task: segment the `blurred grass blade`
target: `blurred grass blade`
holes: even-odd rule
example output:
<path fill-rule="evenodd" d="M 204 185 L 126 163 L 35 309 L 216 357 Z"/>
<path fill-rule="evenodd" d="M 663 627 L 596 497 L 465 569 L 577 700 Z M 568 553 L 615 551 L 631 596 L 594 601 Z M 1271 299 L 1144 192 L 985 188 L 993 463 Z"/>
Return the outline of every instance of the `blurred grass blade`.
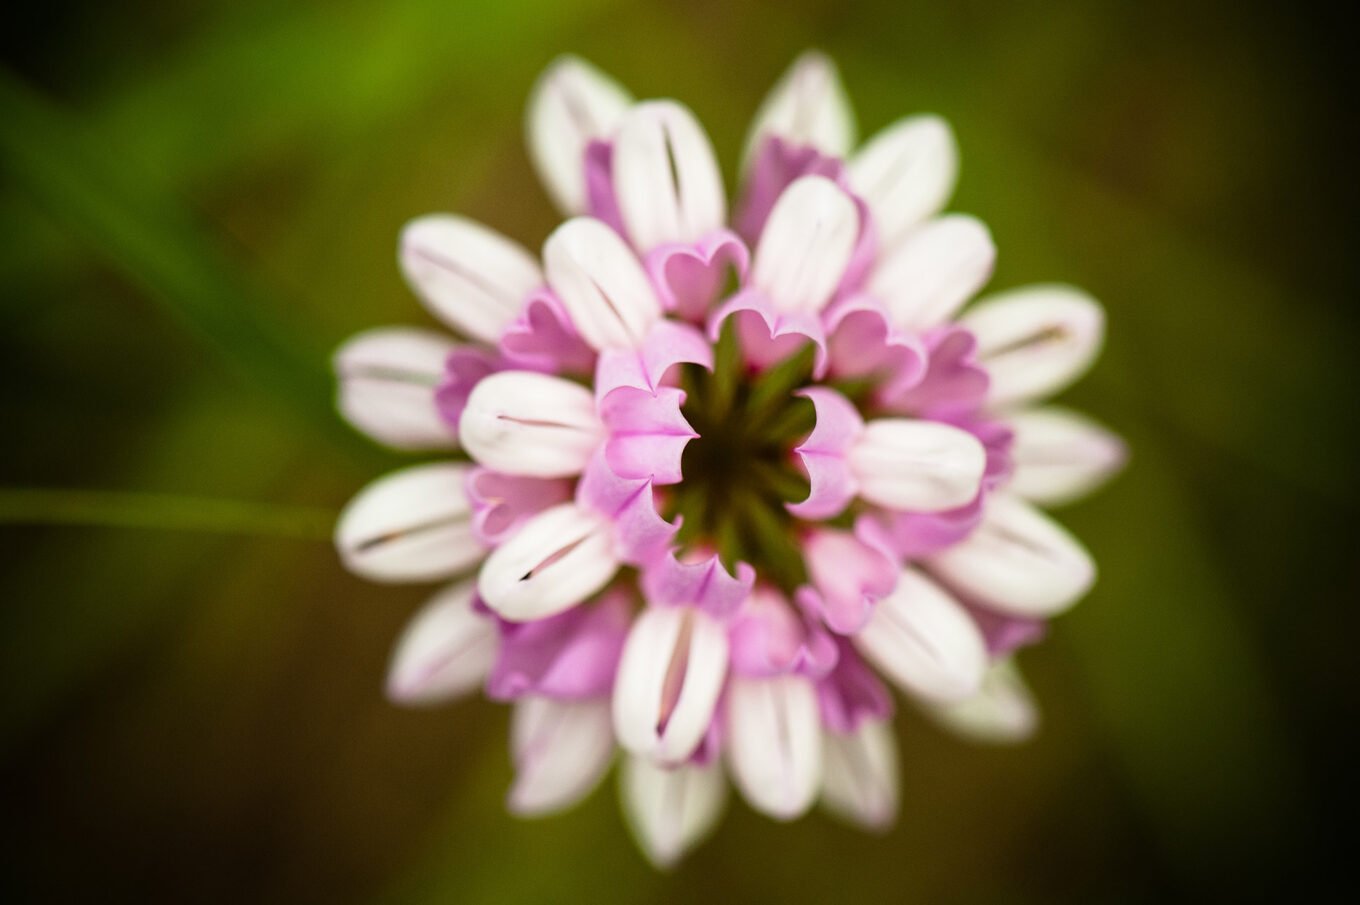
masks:
<path fill-rule="evenodd" d="M 323 507 L 292 506 L 244 501 L 190 497 L 155 493 L 45 489 L 0 488 L 0 524 L 51 525 L 74 525 L 96 527 L 123 527 L 293 538 L 311 540 L 328 540 L 337 514 Z"/>
<path fill-rule="evenodd" d="M 151 174 L 140 171 L 134 162 L 120 159 L 115 149 L 4 72 L 0 77 L 0 161 L 11 178 L 57 220 L 78 234 L 179 323 L 272 398 L 280 401 L 323 437 L 358 456 L 366 450 L 353 434 L 343 429 L 333 412 L 326 353 L 268 315 L 284 308 L 249 282 Z"/>

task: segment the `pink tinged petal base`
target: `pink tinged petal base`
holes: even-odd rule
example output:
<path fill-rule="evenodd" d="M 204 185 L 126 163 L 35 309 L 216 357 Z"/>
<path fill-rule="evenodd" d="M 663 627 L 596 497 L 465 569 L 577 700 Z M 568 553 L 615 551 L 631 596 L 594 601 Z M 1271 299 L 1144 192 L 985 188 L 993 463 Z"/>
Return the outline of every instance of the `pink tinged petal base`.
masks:
<path fill-rule="evenodd" d="M 615 147 L 614 142 L 595 139 L 587 145 L 584 156 L 586 196 L 586 214 L 606 224 L 621 235 L 626 235 L 619 199 L 614 187 Z"/>
<path fill-rule="evenodd" d="M 955 413 L 972 413 L 984 403 L 990 382 L 987 372 L 976 363 L 976 339 L 964 328 L 948 326 L 924 334 L 927 351 L 927 370 L 917 384 L 905 390 L 898 389 L 888 393 L 889 386 L 879 394 L 877 402 L 895 413 L 927 415 L 934 417 Z"/>
<path fill-rule="evenodd" d="M 605 429 L 596 413 L 594 397 L 587 389 L 562 378 L 526 371 L 502 371 L 482 379 L 474 388 L 460 419 L 459 433 L 462 446 L 479 464 L 503 473 L 542 478 L 565 477 L 579 474 L 604 439 Z"/>
<path fill-rule="evenodd" d="M 757 111 L 748 139 L 743 170 L 750 166 L 752 155 L 769 139 L 777 139 L 793 147 L 806 147 L 833 158 L 843 158 L 853 145 L 856 131 L 854 117 L 834 63 L 821 52 L 809 51 L 800 55 L 771 90 Z"/>
<path fill-rule="evenodd" d="M 928 349 L 918 334 L 903 332 L 892 326 L 886 311 L 878 301 L 866 295 L 854 295 L 834 304 L 827 313 L 829 375 L 834 379 L 874 377 L 880 381 L 876 393 L 882 398 L 892 399 L 902 395 L 922 381 L 927 371 Z"/>
<path fill-rule="evenodd" d="M 646 599 L 651 606 L 692 606 L 720 621 L 726 621 L 741 608 L 751 592 L 755 574 L 754 569 L 746 563 L 737 563 L 734 576 L 725 569 L 716 555 L 689 561 L 681 561 L 671 552 L 646 566 L 642 571 L 641 582 Z"/>
<path fill-rule="evenodd" d="M 516 704 L 511 727 L 511 748 L 516 776 L 507 798 L 507 806 L 512 813 L 527 817 L 552 814 L 575 805 L 596 787 L 610 765 L 614 748 L 607 699 L 564 701 L 529 696 Z"/>
<path fill-rule="evenodd" d="M 613 550 L 620 561 L 637 567 L 647 564 L 667 549 L 680 526 L 679 518 L 672 524 L 658 514 L 651 480 L 645 479 L 630 479 L 621 477 L 613 471 L 602 453 L 591 461 L 577 487 L 576 498 L 579 505 L 600 514 L 611 522 Z"/>
<path fill-rule="evenodd" d="M 733 780 L 751 806 L 779 820 L 791 820 L 803 814 L 815 800 L 822 778 L 822 739 L 816 693 L 811 679 L 796 674 L 763 678 L 733 677 L 729 683 L 727 709 L 727 755 Z"/>
<path fill-rule="evenodd" d="M 853 405 L 842 395 L 824 386 L 802 389 L 796 394 L 810 400 L 814 405 L 816 421 L 810 436 L 794 450 L 810 480 L 809 498 L 798 503 L 785 504 L 788 511 L 797 517 L 810 520 L 820 520 L 834 517 L 844 510 L 859 489 L 846 456 L 862 435 L 864 424 Z"/>
<path fill-rule="evenodd" d="M 470 581 L 452 586 L 433 597 L 408 623 L 396 645 L 387 680 L 387 695 L 392 701 L 404 704 L 430 704 L 456 698 L 477 688 L 487 676 L 497 655 L 498 637 L 494 620 L 473 607 L 474 587 Z"/>
<path fill-rule="evenodd" d="M 477 466 L 468 472 L 465 489 L 473 511 L 473 529 L 479 539 L 490 547 L 502 543 L 530 517 L 545 509 L 571 499 L 572 485 L 568 479 L 544 479 L 507 475 Z"/>
<path fill-rule="evenodd" d="M 1073 536 L 1038 509 L 1011 494 L 999 493 L 989 496 L 981 524 L 966 540 L 926 560 L 931 571 L 972 601 L 1007 614 L 1033 618 L 1048 618 L 1074 605 L 1093 585 L 1096 573 L 1094 560 Z"/>
<path fill-rule="evenodd" d="M 827 733 L 825 737 L 822 800 L 830 811 L 838 817 L 862 828 L 875 831 L 885 831 L 896 821 L 900 797 L 897 743 L 889 723 L 878 721 L 868 721 L 852 734 Z"/>
<path fill-rule="evenodd" d="M 543 371 L 553 373 L 590 374 L 595 366 L 596 353 L 577 333 L 564 306 L 550 290 L 541 287 L 529 296 L 520 315 L 507 326 L 500 340 L 500 351 L 508 365 L 519 369 Z"/>
<path fill-rule="evenodd" d="M 502 626 L 500 650 L 487 682 L 487 696 L 499 700 L 510 700 L 527 695 L 557 699 L 577 699 L 606 697 L 612 688 L 618 663 L 631 621 L 631 603 L 623 593 L 609 593 L 596 604 L 579 606 L 554 616 L 526 623 L 506 623 Z"/>
<path fill-rule="evenodd" d="M 504 619 L 516 622 L 543 619 L 564 611 L 587 599 L 605 586 L 617 571 L 620 562 L 613 552 L 610 523 L 600 515 L 573 503 L 562 503 L 530 518 L 506 543 L 494 550 L 483 565 L 478 578 L 478 592 L 487 606 Z"/>
<path fill-rule="evenodd" d="M 456 436 L 471 393 L 480 381 L 492 374 L 506 369 L 507 365 L 502 358 L 495 353 L 477 346 L 463 346 L 452 349 L 446 357 L 443 374 L 435 391 L 435 403 L 441 419 Z"/>
<path fill-rule="evenodd" d="M 1047 624 L 1044 620 L 1007 615 L 979 606 L 971 605 L 964 601 L 970 615 L 982 633 L 986 643 L 988 655 L 994 660 L 1009 656 L 1019 649 L 1038 643 L 1047 635 Z"/>
<path fill-rule="evenodd" d="M 888 551 L 898 559 L 911 560 L 934 554 L 960 542 L 974 531 L 981 520 L 985 495 L 979 494 L 972 502 L 957 509 L 933 513 L 910 513 L 879 511 L 864 514 L 855 521 L 856 534 L 872 541 L 875 546 Z"/>
<path fill-rule="evenodd" d="M 1009 487 L 1014 493 L 1041 505 L 1057 506 L 1079 499 L 1094 490 L 1119 471 L 1128 459 L 1127 447 L 1119 437 L 1089 418 L 1062 408 L 1053 406 L 1019 412 L 1007 420 L 1015 435 L 1013 454 L 1015 465 L 1014 478 Z"/>
<path fill-rule="evenodd" d="M 857 732 L 865 723 L 890 720 L 894 709 L 890 693 L 878 676 L 864 661 L 845 637 L 836 637 L 837 655 L 834 669 L 818 681 L 817 690 L 821 721 L 830 733 L 845 734 Z"/>
<path fill-rule="evenodd" d="M 979 692 L 968 700 L 948 705 L 927 706 L 926 712 L 945 728 L 972 741 L 997 744 L 1013 744 L 1029 739 L 1038 727 L 1039 715 L 1033 695 L 1012 660 L 1006 659 L 997 662 L 990 667 Z"/>
<path fill-rule="evenodd" d="M 385 476 L 363 489 L 341 512 L 336 526 L 335 545 L 347 569 L 370 580 L 385 582 L 422 582 L 448 579 L 476 564 L 486 553 L 473 532 L 471 507 L 463 488 L 470 467 L 450 462 L 410 467 Z"/>
<path fill-rule="evenodd" d="M 443 377 L 445 359 L 456 347 L 448 338 L 434 332 L 410 328 L 381 328 L 360 333 L 346 342 L 335 354 L 333 364 L 338 380 L 338 408 L 350 423 L 379 442 L 398 449 L 441 449 L 456 447 L 456 430 L 451 430 L 441 417 L 434 391 Z"/>
<path fill-rule="evenodd" d="M 730 279 L 737 285 L 744 283 L 749 267 L 749 250 L 735 234 L 721 229 L 692 244 L 667 244 L 659 246 L 646 254 L 644 264 L 665 310 L 690 323 L 702 324 L 721 296 Z"/>
<path fill-rule="evenodd" d="M 751 677 L 765 677 L 794 673 L 818 678 L 826 675 L 836 666 L 838 653 L 836 642 L 818 623 L 797 609 L 777 591 L 768 587 L 759 587 L 752 592 L 734 618 L 729 633 L 733 674 Z"/>
<path fill-rule="evenodd" d="M 862 629 L 869 619 L 877 602 L 892 591 L 897 582 L 898 567 L 887 552 L 874 546 L 872 537 L 862 538 L 851 532 L 816 528 L 804 540 L 804 556 L 812 584 L 799 590 L 796 596 L 800 604 L 819 616 L 832 631 L 841 634 L 852 634 Z"/>
<path fill-rule="evenodd" d="M 870 621 L 854 639 L 856 648 L 885 675 L 905 691 L 930 700 L 945 702 L 962 700 L 977 693 L 988 665 L 988 653 L 982 632 L 964 607 L 937 585 L 915 570 L 907 569 L 901 574 L 895 591 L 880 601 Z"/>
<path fill-rule="evenodd" d="M 779 137 L 771 136 L 762 140 L 756 149 L 734 222 L 738 233 L 748 241 L 754 243 L 759 237 L 776 202 L 790 184 L 801 176 L 815 175 L 825 177 L 838 182 L 842 180 L 844 171 L 842 163 L 837 158 L 824 155 L 808 145 L 792 143 Z"/>
<path fill-rule="evenodd" d="M 626 818 L 639 847 L 653 864 L 662 868 L 671 867 L 691 848 L 699 843 L 716 826 L 726 801 L 726 787 L 721 766 L 688 764 L 671 768 L 660 766 L 643 757 L 628 757 L 624 762 L 620 774 L 621 794 Z"/>
<path fill-rule="evenodd" d="M 620 745 L 631 752 L 667 764 L 680 764 L 692 755 L 703 740 L 714 716 L 728 666 L 728 643 L 723 625 L 694 607 L 649 607 L 636 620 L 624 648 L 613 696 L 614 727 Z"/>

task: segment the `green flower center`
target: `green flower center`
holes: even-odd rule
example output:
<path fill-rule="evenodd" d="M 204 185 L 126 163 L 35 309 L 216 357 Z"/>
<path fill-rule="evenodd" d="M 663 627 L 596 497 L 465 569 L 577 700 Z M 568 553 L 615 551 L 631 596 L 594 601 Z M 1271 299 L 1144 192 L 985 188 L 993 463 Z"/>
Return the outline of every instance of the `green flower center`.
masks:
<path fill-rule="evenodd" d="M 761 576 L 788 591 L 807 581 L 799 544 L 797 520 L 785 510 L 785 503 L 806 499 L 810 482 L 794 462 L 793 448 L 811 432 L 815 419 L 812 403 L 793 393 L 810 382 L 814 352 L 810 346 L 762 373 L 750 373 L 743 363 L 734 330 L 727 324 L 716 347 L 714 371 L 688 365 L 681 380 L 688 397 L 681 411 L 699 436 L 687 444 L 682 459 L 683 482 L 678 485 L 667 515 L 682 514 L 681 542 L 713 547 L 729 569 L 739 560 L 752 564 Z"/>

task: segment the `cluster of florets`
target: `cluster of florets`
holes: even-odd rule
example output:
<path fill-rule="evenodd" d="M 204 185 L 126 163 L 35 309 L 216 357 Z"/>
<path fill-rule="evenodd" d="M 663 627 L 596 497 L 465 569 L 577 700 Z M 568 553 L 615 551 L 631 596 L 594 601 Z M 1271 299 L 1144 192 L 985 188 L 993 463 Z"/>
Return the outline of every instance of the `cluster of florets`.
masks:
<path fill-rule="evenodd" d="M 548 237 L 539 260 L 508 238 L 456 215 L 417 218 L 402 234 L 399 262 L 417 295 L 465 341 L 402 327 L 362 333 L 337 353 L 341 408 L 353 423 L 392 447 L 459 450 L 452 460 L 406 468 L 364 489 L 342 515 L 336 543 L 351 570 L 378 581 L 455 581 L 415 616 L 398 647 L 387 687 L 398 702 L 440 701 L 482 686 L 490 698 L 514 702 L 512 810 L 525 815 L 557 811 L 589 793 L 621 747 L 623 800 L 644 851 L 668 864 L 717 820 L 729 777 L 752 806 L 781 820 L 799 816 L 817 800 L 863 826 L 884 827 L 895 817 L 898 783 L 889 681 L 943 723 L 980 739 L 1023 738 L 1036 718 L 1012 655 L 1090 588 L 1096 570 L 1084 548 L 1034 505 L 1060 503 L 1093 488 L 1123 460 L 1119 440 L 1081 416 L 1032 404 L 1073 382 L 1096 357 L 1104 325 L 1100 307 L 1077 289 L 1050 285 L 1013 290 L 961 309 L 990 278 L 995 252 L 988 229 L 972 216 L 942 214 L 958 167 L 952 132 L 938 116 L 907 117 L 854 150 L 852 118 L 830 61 L 808 54 L 779 82 L 755 119 L 732 220 L 715 154 L 695 116 L 675 101 L 633 102 L 620 87 L 580 60 L 560 60 L 541 78 L 530 104 L 529 144 L 548 189 L 569 218 Z"/>

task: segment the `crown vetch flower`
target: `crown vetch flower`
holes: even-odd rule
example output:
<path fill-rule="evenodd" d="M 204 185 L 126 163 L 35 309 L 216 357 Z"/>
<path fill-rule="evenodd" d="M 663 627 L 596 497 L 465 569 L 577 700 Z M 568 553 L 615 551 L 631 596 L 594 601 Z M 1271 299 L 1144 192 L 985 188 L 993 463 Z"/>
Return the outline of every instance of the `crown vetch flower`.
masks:
<path fill-rule="evenodd" d="M 943 725 L 975 739 L 1011 742 L 1033 731 L 1037 714 L 1013 656 L 1091 588 L 1096 568 L 1082 545 L 1040 509 L 1087 494 L 1123 464 L 1124 445 L 1089 418 L 1039 403 L 1080 377 L 1100 351 L 1104 315 L 1093 299 L 1071 287 L 1039 284 L 966 305 L 989 279 L 996 251 L 986 226 L 968 215 L 942 214 L 959 169 L 953 134 L 938 116 L 906 117 L 855 148 L 853 118 L 832 62 L 811 52 L 793 64 L 755 117 L 732 217 L 712 145 L 690 110 L 673 101 L 639 102 L 588 63 L 564 57 L 535 86 L 527 120 L 532 160 L 565 219 L 535 257 L 513 240 L 457 215 L 417 218 L 401 234 L 399 263 L 417 296 L 458 338 L 403 327 L 363 332 L 336 353 L 340 410 L 358 429 L 399 450 L 455 450 L 453 461 L 408 467 L 365 488 L 341 515 L 335 541 L 348 568 L 374 581 L 454 581 L 411 620 L 392 661 L 388 695 L 403 704 L 446 700 L 483 685 L 490 698 L 513 702 L 511 810 L 524 816 L 558 811 L 590 793 L 621 749 L 621 796 L 640 847 L 659 866 L 674 862 L 715 824 L 730 780 L 753 807 L 781 821 L 798 817 L 820 798 L 832 812 L 871 830 L 892 824 L 899 793 L 890 683 Z"/>

